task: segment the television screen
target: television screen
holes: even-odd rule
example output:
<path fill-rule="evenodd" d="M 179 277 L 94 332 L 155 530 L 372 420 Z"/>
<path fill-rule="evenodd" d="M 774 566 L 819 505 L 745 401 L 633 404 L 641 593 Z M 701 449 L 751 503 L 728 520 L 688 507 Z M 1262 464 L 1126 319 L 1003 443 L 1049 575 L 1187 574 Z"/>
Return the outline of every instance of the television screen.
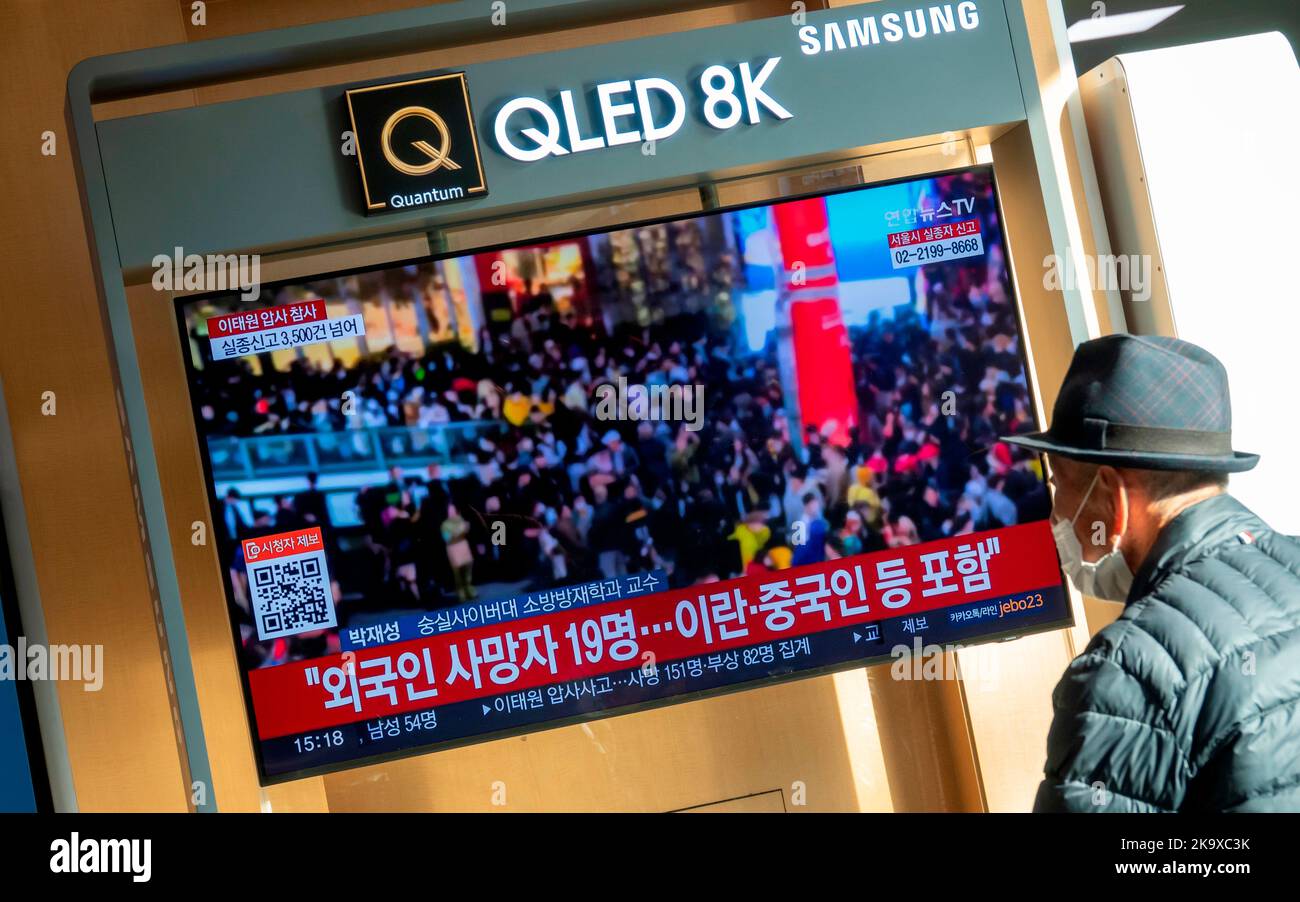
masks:
<path fill-rule="evenodd" d="M 939 646 L 967 645 L 1072 623 L 1051 532 L 1041 459 L 997 440 L 1038 426 L 991 168 L 976 169 L 270 285 L 251 303 L 233 292 L 180 299 L 178 316 L 229 609 L 263 781 L 267 782 L 879 662 Z"/>

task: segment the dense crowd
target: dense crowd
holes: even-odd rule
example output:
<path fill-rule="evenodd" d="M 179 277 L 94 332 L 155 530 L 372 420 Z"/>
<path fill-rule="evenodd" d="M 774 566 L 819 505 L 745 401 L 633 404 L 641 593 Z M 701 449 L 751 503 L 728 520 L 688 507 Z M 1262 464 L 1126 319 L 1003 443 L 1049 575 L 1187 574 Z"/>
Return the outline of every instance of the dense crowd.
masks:
<path fill-rule="evenodd" d="M 213 434 L 259 435 L 294 432 L 343 433 L 355 423 L 431 430 L 458 421 L 501 421 L 503 429 L 478 438 L 467 458 L 412 474 L 392 467 L 386 483 L 362 490 L 355 500 L 363 528 L 354 531 L 349 563 L 332 564 L 341 598 L 356 597 L 375 610 L 428 609 L 474 597 L 488 584 L 507 584 L 512 591 L 661 568 L 679 585 L 889 548 L 1046 517 L 1050 505 L 1036 460 L 996 441 L 998 435 L 1034 428 L 1018 343 L 1016 316 L 998 268 L 980 260 L 926 269 L 924 314 L 905 306 L 849 329 L 859 411 L 848 445 L 834 445 L 811 423 L 797 436 L 785 404 L 773 340 L 758 354 L 739 346 L 735 330 L 720 330 L 707 313 L 679 315 L 653 327 L 606 332 L 601 326 L 559 313 L 546 293 L 529 299 L 508 331 L 481 334 L 478 352 L 450 343 L 419 357 L 393 350 L 349 368 L 322 369 L 303 361 L 256 378 L 241 361 L 210 364 L 198 380 L 200 414 Z M 631 384 L 701 385 L 705 407 L 702 429 L 691 431 L 684 423 L 604 421 L 595 418 L 595 387 L 621 377 Z M 256 523 L 244 523 L 232 495 L 223 511 L 226 539 L 329 522 L 329 510 L 313 479 L 310 491 L 280 499 L 275 513 L 259 512 Z M 345 416 L 342 399 L 351 391 L 359 414 Z M 332 554 L 341 556 L 338 536 L 330 536 Z"/>

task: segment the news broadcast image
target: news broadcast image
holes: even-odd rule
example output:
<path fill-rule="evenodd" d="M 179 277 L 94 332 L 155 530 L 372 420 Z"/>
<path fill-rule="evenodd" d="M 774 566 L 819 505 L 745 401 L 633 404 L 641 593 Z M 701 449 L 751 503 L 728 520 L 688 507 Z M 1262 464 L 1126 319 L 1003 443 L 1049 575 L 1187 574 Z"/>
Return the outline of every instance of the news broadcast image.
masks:
<path fill-rule="evenodd" d="M 231 296 L 182 301 L 180 314 L 230 604 L 267 776 L 508 731 L 777 676 L 813 673 L 887 657 L 895 644 L 961 642 L 1070 622 L 1047 521 L 1050 507 L 1039 457 L 998 439 L 1037 428 L 990 169 L 962 172 L 271 287 L 255 305 Z"/>

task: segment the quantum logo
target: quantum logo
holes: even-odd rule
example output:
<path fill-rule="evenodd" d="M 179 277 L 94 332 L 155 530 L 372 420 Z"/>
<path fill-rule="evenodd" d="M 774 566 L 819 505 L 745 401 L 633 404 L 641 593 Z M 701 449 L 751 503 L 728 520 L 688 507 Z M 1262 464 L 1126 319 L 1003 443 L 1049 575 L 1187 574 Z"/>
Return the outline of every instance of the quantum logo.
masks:
<path fill-rule="evenodd" d="M 444 120 L 431 110 L 418 106 L 406 106 L 391 115 L 385 124 L 381 137 L 381 145 L 386 160 L 397 170 L 411 176 L 427 175 L 440 167 L 456 170 L 461 168 L 449 155 L 451 140 L 450 133 Z M 432 123 L 438 132 L 440 143 L 436 149 L 427 141 L 422 139 L 412 142 L 411 146 L 417 149 L 427 158 L 425 162 L 415 165 L 403 161 L 394 151 L 392 145 L 392 134 L 397 125 L 410 117 L 417 117 Z"/>
<path fill-rule="evenodd" d="M 345 97 L 353 131 L 367 212 L 416 208 L 488 194 L 487 192 L 464 72 L 347 90 Z"/>

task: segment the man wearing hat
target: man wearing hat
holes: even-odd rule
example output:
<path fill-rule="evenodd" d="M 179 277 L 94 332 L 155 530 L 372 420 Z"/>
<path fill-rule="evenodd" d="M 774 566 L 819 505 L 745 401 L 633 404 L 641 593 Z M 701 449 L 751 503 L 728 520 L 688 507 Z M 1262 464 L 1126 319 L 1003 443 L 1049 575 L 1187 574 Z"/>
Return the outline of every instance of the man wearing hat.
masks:
<path fill-rule="evenodd" d="M 1300 542 L 1275 532 L 1226 492 L 1228 474 L 1253 468 L 1259 457 L 1232 449 L 1228 378 L 1220 361 L 1198 346 L 1172 338 L 1114 334 L 1078 346 L 1054 408 L 1050 430 L 1004 440 L 1047 453 L 1054 493 L 1052 521 L 1063 569 L 1082 593 L 1126 604 L 1120 618 L 1099 632 L 1070 666 L 1054 691 L 1045 776 L 1035 799 L 1035 811 L 1300 811 Z"/>

